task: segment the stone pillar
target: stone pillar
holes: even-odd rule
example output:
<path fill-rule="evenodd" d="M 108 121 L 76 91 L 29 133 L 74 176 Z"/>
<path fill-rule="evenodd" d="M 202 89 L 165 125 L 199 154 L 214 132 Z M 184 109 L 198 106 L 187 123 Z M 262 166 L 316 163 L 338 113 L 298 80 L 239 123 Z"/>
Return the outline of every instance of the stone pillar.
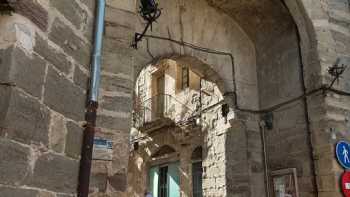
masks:
<path fill-rule="evenodd" d="M 192 152 L 190 144 L 185 146 L 182 146 L 180 152 L 180 179 L 181 197 L 191 197 L 192 195 L 192 169 L 191 154 Z"/>
<path fill-rule="evenodd" d="M 131 40 L 135 31 L 135 24 L 136 0 L 107 0 L 105 20 L 105 30 L 103 43 L 102 64 L 100 95 L 99 101 L 100 103 L 97 120 L 98 131 L 95 136 L 113 141 L 113 156 L 112 161 L 93 161 L 93 168 L 91 176 L 92 182 L 91 188 L 93 192 L 92 196 L 101 196 L 99 195 L 127 197 L 127 172 L 129 157 L 129 137 L 131 129 L 131 124 L 132 102 L 134 83 L 133 54 L 134 49 L 130 48 Z"/>

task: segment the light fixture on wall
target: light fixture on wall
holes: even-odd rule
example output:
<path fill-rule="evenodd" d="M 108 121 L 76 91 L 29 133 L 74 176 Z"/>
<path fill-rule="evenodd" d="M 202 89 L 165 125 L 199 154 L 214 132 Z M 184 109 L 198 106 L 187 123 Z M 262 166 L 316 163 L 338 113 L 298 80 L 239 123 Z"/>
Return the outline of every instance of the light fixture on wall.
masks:
<path fill-rule="evenodd" d="M 7 15 L 11 15 L 12 12 L 14 12 L 13 4 L 16 2 L 13 0 L 0 0 L 0 15 L 7 14 Z"/>
<path fill-rule="evenodd" d="M 146 33 L 150 26 L 152 29 L 152 24 L 160 17 L 161 13 L 161 9 L 158 8 L 158 3 L 155 2 L 155 0 L 140 0 L 140 4 L 141 4 L 139 12 L 141 17 L 147 22 L 147 24 L 145 28 L 141 34 L 139 33 L 135 33 L 134 41 L 133 42 L 132 47 L 136 49 L 137 49 L 138 45 L 137 45 L 142 39 Z"/>
<path fill-rule="evenodd" d="M 346 62 L 348 61 L 350 61 L 346 59 L 348 58 L 338 58 L 333 66 L 329 67 L 328 72 L 333 78 L 333 80 L 330 85 L 329 88 L 332 88 L 334 84 L 336 81 L 339 82 L 339 80 L 344 73 L 347 68 Z"/>

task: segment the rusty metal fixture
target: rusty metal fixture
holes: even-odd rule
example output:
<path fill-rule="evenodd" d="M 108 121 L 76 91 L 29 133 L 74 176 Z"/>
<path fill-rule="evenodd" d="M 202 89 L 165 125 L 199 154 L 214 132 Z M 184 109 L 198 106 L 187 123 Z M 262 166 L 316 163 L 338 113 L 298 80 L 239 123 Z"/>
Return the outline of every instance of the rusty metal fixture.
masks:
<path fill-rule="evenodd" d="M 83 143 L 80 164 L 79 182 L 78 191 L 78 197 L 88 197 L 89 191 L 90 176 L 92 161 L 93 142 L 94 138 L 96 122 L 98 103 L 96 102 L 90 102 L 88 105 L 86 115 L 86 121 L 87 123 L 84 130 Z"/>
<path fill-rule="evenodd" d="M 333 79 L 329 87 L 330 88 L 332 88 L 334 84 L 336 81 L 339 82 L 339 78 L 340 80 L 342 74 L 344 73 L 347 68 L 347 65 L 341 64 L 340 66 L 340 59 L 338 58 L 336 63 L 333 66 L 329 67 L 328 72 L 333 78 Z"/>
<path fill-rule="evenodd" d="M 147 23 L 142 33 L 135 33 L 134 42 L 133 40 L 132 47 L 136 49 L 138 48 L 138 42 L 140 42 L 150 27 L 151 27 L 152 30 L 152 24 L 160 17 L 161 13 L 161 9 L 158 8 L 158 4 L 153 0 L 140 0 L 141 4 L 139 12 L 141 17 L 142 17 Z"/>
<path fill-rule="evenodd" d="M 14 12 L 14 9 L 12 4 L 16 2 L 16 0 L 0 0 L 0 15 L 5 15 L 3 14 L 11 15 L 12 12 Z"/>
<path fill-rule="evenodd" d="M 101 62 L 102 46 L 104 26 L 105 8 L 106 4 L 105 0 L 97 0 L 96 24 L 94 35 L 94 48 L 92 56 L 91 71 L 89 94 L 87 109 L 85 118 L 86 120 L 86 125 L 83 136 L 83 142 L 81 156 L 79 176 L 78 193 L 78 197 L 88 197 L 89 193 L 90 176 L 91 170 L 92 158 L 93 144 L 95 132 L 97 114 L 98 102 L 98 95 L 100 82 Z"/>

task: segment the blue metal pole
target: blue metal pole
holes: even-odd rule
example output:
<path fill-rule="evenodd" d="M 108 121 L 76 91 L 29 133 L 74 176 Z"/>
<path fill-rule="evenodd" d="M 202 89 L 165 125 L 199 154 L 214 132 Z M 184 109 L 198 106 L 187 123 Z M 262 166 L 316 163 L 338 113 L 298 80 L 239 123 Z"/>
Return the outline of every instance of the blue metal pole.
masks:
<path fill-rule="evenodd" d="M 97 102 L 98 100 L 99 89 L 100 83 L 101 61 L 102 47 L 103 37 L 104 27 L 105 5 L 105 0 L 97 0 L 98 5 L 97 7 L 96 24 L 94 38 L 94 42 L 93 55 L 91 67 L 91 84 L 89 98 L 90 101 Z"/>
<path fill-rule="evenodd" d="M 102 47 L 103 37 L 104 24 L 105 8 L 105 0 L 97 0 L 96 21 L 95 25 L 94 44 L 91 67 L 91 77 L 89 95 L 89 99 L 87 107 L 86 115 L 86 126 L 84 130 L 80 164 L 79 176 L 78 193 L 78 197 L 88 197 L 89 193 L 90 175 L 91 171 L 92 159 L 93 144 L 95 132 L 96 122 L 98 103 L 98 96 L 100 80 L 101 60 Z"/>

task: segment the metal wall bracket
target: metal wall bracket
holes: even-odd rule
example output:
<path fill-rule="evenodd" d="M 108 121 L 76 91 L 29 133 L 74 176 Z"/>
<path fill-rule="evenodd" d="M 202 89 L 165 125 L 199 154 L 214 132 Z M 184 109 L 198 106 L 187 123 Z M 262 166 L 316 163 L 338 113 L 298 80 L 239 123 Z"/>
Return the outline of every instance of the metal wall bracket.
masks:
<path fill-rule="evenodd" d="M 11 15 L 13 11 L 14 12 L 15 11 L 12 4 L 16 1 L 13 0 L 0 0 L 0 15 Z"/>
<path fill-rule="evenodd" d="M 160 17 L 161 13 L 161 9 L 158 8 L 158 4 L 153 1 L 155 0 L 141 0 L 141 4 L 139 12 L 141 17 L 142 17 L 147 23 L 142 33 L 135 33 L 135 34 L 133 42 L 131 46 L 136 49 L 138 48 L 138 42 L 142 41 L 142 39 L 150 27 L 151 27 L 152 30 L 152 24 Z"/>

